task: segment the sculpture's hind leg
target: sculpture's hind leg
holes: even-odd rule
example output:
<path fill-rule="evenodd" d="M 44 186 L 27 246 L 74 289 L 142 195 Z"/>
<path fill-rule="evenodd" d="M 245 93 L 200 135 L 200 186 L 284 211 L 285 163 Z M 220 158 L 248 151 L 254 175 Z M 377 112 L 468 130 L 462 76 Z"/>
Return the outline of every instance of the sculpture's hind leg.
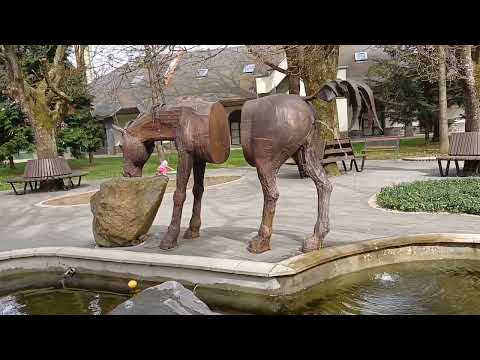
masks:
<path fill-rule="evenodd" d="M 192 192 L 194 196 L 194 201 L 192 215 L 190 222 L 189 227 L 184 234 L 184 239 L 191 239 L 199 237 L 199 232 L 201 224 L 201 205 L 202 197 L 204 190 L 204 176 L 205 172 L 206 162 L 195 157 L 193 161 L 193 167 L 194 183 Z"/>
<path fill-rule="evenodd" d="M 258 165 L 257 163 L 257 172 L 262 188 L 264 196 L 264 202 L 262 220 L 258 233 L 249 243 L 248 251 L 254 253 L 261 253 L 270 250 L 270 240 L 272 233 L 273 220 L 275 213 L 276 203 L 279 197 L 279 193 L 277 187 L 276 180 L 278 169 L 272 169 L 270 164 Z"/>
<path fill-rule="evenodd" d="M 173 200 L 174 204 L 171 222 L 168 228 L 168 231 L 165 235 L 160 244 L 160 248 L 164 250 L 168 250 L 177 246 L 177 241 L 180 230 L 182 210 L 184 202 L 186 198 L 186 190 L 193 164 L 193 159 L 192 155 L 184 151 L 179 150 L 178 155 L 179 159 L 178 161 L 176 181 L 176 189 L 173 196 Z"/>
<path fill-rule="evenodd" d="M 313 235 L 304 240 L 302 251 L 307 252 L 317 250 L 323 246 L 323 241 L 329 231 L 329 210 L 330 196 L 333 188 L 321 163 L 320 159 L 316 155 L 314 149 L 309 142 L 301 148 L 305 161 L 305 172 L 313 181 L 317 189 L 318 199 L 318 204 L 317 221 L 315 226 Z"/>
<path fill-rule="evenodd" d="M 280 166 L 292 155 L 283 152 L 272 155 L 272 139 L 255 138 L 253 142 L 253 154 L 258 176 L 261 184 L 264 196 L 264 202 L 262 220 L 258 233 L 249 243 L 248 250 L 253 253 L 261 253 L 270 250 L 270 240 L 272 233 L 272 228 L 276 205 L 279 195 L 277 184 L 277 176 Z"/>

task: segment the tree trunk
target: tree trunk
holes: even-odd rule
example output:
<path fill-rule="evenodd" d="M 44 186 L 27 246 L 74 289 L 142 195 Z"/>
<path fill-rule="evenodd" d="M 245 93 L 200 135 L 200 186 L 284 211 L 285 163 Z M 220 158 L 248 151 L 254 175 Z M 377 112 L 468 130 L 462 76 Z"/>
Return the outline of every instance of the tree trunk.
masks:
<path fill-rule="evenodd" d="M 445 49 L 443 45 L 438 46 L 439 56 L 439 74 L 438 78 L 439 94 L 439 131 L 440 153 L 443 154 L 448 154 L 449 148 L 448 128 L 447 107 L 447 95 L 446 72 L 446 66 Z"/>
<path fill-rule="evenodd" d="M 67 45 L 56 45 L 55 56 L 52 64 L 48 64 L 46 59 L 41 60 L 44 78 L 33 86 L 24 78 L 17 46 L 13 45 L 0 45 L 0 54 L 4 60 L 8 83 L 6 91 L 7 95 L 18 102 L 30 120 L 34 130 L 37 158 L 41 159 L 58 157 L 55 134 L 56 128 L 63 120 L 66 114 L 70 109 L 69 104 L 73 103 L 73 99 L 60 89 L 65 79 L 65 61 L 67 54 Z M 63 184 L 62 180 L 41 182 L 41 188 L 59 187 Z"/>
<path fill-rule="evenodd" d="M 464 65 L 465 77 L 463 82 L 465 95 L 465 128 L 467 132 L 475 132 L 480 130 L 480 105 L 477 92 L 474 69 L 474 64 L 472 58 L 471 45 L 465 45 L 460 53 L 462 64 Z M 465 161 L 464 170 L 464 175 L 469 175 L 473 173 L 477 167 L 478 161 Z"/>
<path fill-rule="evenodd" d="M 155 141 L 155 146 L 158 156 L 159 163 L 160 163 L 165 160 L 166 160 L 167 156 L 166 152 L 167 152 L 164 147 L 160 141 L 156 142 Z"/>
<path fill-rule="evenodd" d="M 15 165 L 14 161 L 13 156 L 9 156 L 8 158 L 9 162 L 9 165 L 11 169 L 15 169 Z"/>
<path fill-rule="evenodd" d="M 472 58 L 474 69 L 474 73 L 475 81 L 476 85 L 477 97 L 480 96 L 480 47 L 478 44 L 476 47 L 475 45 L 475 50 L 473 51 Z"/>
<path fill-rule="evenodd" d="M 288 66 L 288 70 L 287 74 L 289 89 L 289 94 L 295 94 L 300 95 L 300 79 L 299 56 L 299 51 L 298 46 L 288 46 L 288 45 L 284 47 Z"/>
<path fill-rule="evenodd" d="M 432 119 L 433 121 L 433 132 L 432 143 L 439 143 L 439 137 L 440 139 L 439 132 L 439 117 L 437 112 L 436 111 L 433 115 Z"/>
<path fill-rule="evenodd" d="M 304 82 L 307 95 L 315 93 L 326 81 L 337 79 L 337 74 L 339 50 L 339 45 L 308 45 L 303 48 L 301 68 L 302 69 L 301 76 Z M 312 102 L 317 112 L 320 122 L 316 122 L 313 137 L 316 154 L 321 155 L 321 139 L 330 140 L 338 137 L 338 125 L 336 115 L 336 105 L 335 101 L 328 103 L 320 100 L 316 100 Z M 331 175 L 339 175 L 340 173 L 335 163 L 326 166 L 327 173 Z"/>
<path fill-rule="evenodd" d="M 466 131 L 472 132 L 480 130 L 480 106 L 477 91 L 475 79 L 473 63 L 471 55 L 471 46 L 467 45 L 463 47 L 463 51 L 461 52 L 462 60 L 465 70 L 464 88 L 465 94 L 465 104 L 466 126 Z"/>
<path fill-rule="evenodd" d="M 56 143 L 55 132 L 55 128 L 46 127 L 42 127 L 34 122 L 34 130 L 36 147 L 37 157 L 39 159 L 53 158 L 58 156 Z"/>
<path fill-rule="evenodd" d="M 94 153 L 90 151 L 88 154 L 89 158 L 89 165 L 93 166 L 94 164 Z"/>

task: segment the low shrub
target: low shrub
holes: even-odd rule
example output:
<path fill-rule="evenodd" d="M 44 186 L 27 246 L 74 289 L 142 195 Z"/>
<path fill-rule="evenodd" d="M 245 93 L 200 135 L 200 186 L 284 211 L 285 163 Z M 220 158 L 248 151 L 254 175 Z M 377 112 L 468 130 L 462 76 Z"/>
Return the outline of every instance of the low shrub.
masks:
<path fill-rule="evenodd" d="M 418 181 L 410 183 L 405 183 L 382 188 L 376 199 L 378 206 L 385 208 L 408 212 L 439 212 L 460 213 L 480 215 L 480 179 L 474 178 L 469 178 L 465 179 L 434 180 L 424 181 Z"/>

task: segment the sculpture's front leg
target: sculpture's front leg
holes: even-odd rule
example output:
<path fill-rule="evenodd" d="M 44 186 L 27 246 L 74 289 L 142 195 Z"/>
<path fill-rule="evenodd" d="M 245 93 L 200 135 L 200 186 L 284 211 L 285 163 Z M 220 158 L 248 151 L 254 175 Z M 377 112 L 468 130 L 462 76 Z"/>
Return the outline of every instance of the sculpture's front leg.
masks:
<path fill-rule="evenodd" d="M 179 149 L 178 154 L 178 162 L 176 180 L 176 189 L 174 193 L 173 200 L 174 204 L 171 222 L 168 228 L 168 231 L 165 235 L 160 244 L 160 248 L 163 250 L 168 250 L 177 246 L 177 241 L 180 230 L 182 211 L 186 196 L 186 191 L 187 185 L 191 172 L 193 164 L 193 158 L 191 154 Z"/>
<path fill-rule="evenodd" d="M 194 201 L 192 215 L 189 226 L 184 235 L 184 239 L 192 239 L 196 238 L 200 236 L 201 216 L 201 208 L 202 198 L 204 190 L 204 178 L 206 163 L 205 161 L 197 158 L 195 158 L 193 164 L 194 183 L 193 188 Z"/>

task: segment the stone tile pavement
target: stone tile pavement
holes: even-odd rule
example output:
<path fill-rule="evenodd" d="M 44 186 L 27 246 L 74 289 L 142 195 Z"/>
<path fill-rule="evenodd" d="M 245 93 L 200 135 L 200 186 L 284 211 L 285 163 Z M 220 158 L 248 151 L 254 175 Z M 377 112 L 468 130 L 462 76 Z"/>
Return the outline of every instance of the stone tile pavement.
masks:
<path fill-rule="evenodd" d="M 202 218 L 203 226 L 200 238 L 193 240 L 180 240 L 180 246 L 167 254 L 188 255 L 272 262 L 282 260 L 298 253 L 304 237 L 312 231 L 316 218 L 317 206 L 316 191 L 311 179 L 299 179 L 295 166 L 284 165 L 279 174 L 279 195 L 272 239 L 272 251 L 257 255 L 246 252 L 247 242 L 256 232 L 261 219 L 263 197 L 255 168 L 240 168 L 207 170 L 207 176 L 230 175 L 242 175 L 240 180 L 206 189 L 203 200 Z M 395 235 L 446 232 L 469 233 L 480 233 L 480 217 L 444 214 L 405 214 L 388 212 L 368 206 L 368 200 L 384 186 L 401 182 L 425 179 L 439 179 L 436 162 L 408 162 L 400 160 L 367 161 L 364 173 L 353 172 L 331 179 L 334 186 L 331 201 L 331 230 L 326 240 L 327 247 L 369 239 Z M 92 217 L 89 206 L 50 208 L 35 206 L 40 202 L 49 198 L 95 190 L 100 184 L 92 182 L 69 192 L 38 193 L 16 196 L 10 191 L 0 192 L 0 251 L 25 248 L 51 246 L 72 246 L 94 248 L 95 244 L 91 230 Z M 152 236 L 145 244 L 123 250 L 164 253 L 157 247 L 170 219 L 173 193 L 167 193 L 165 197 L 150 232 Z M 189 193 L 184 208 L 182 223 L 182 233 L 188 225 L 194 196 Z"/>

